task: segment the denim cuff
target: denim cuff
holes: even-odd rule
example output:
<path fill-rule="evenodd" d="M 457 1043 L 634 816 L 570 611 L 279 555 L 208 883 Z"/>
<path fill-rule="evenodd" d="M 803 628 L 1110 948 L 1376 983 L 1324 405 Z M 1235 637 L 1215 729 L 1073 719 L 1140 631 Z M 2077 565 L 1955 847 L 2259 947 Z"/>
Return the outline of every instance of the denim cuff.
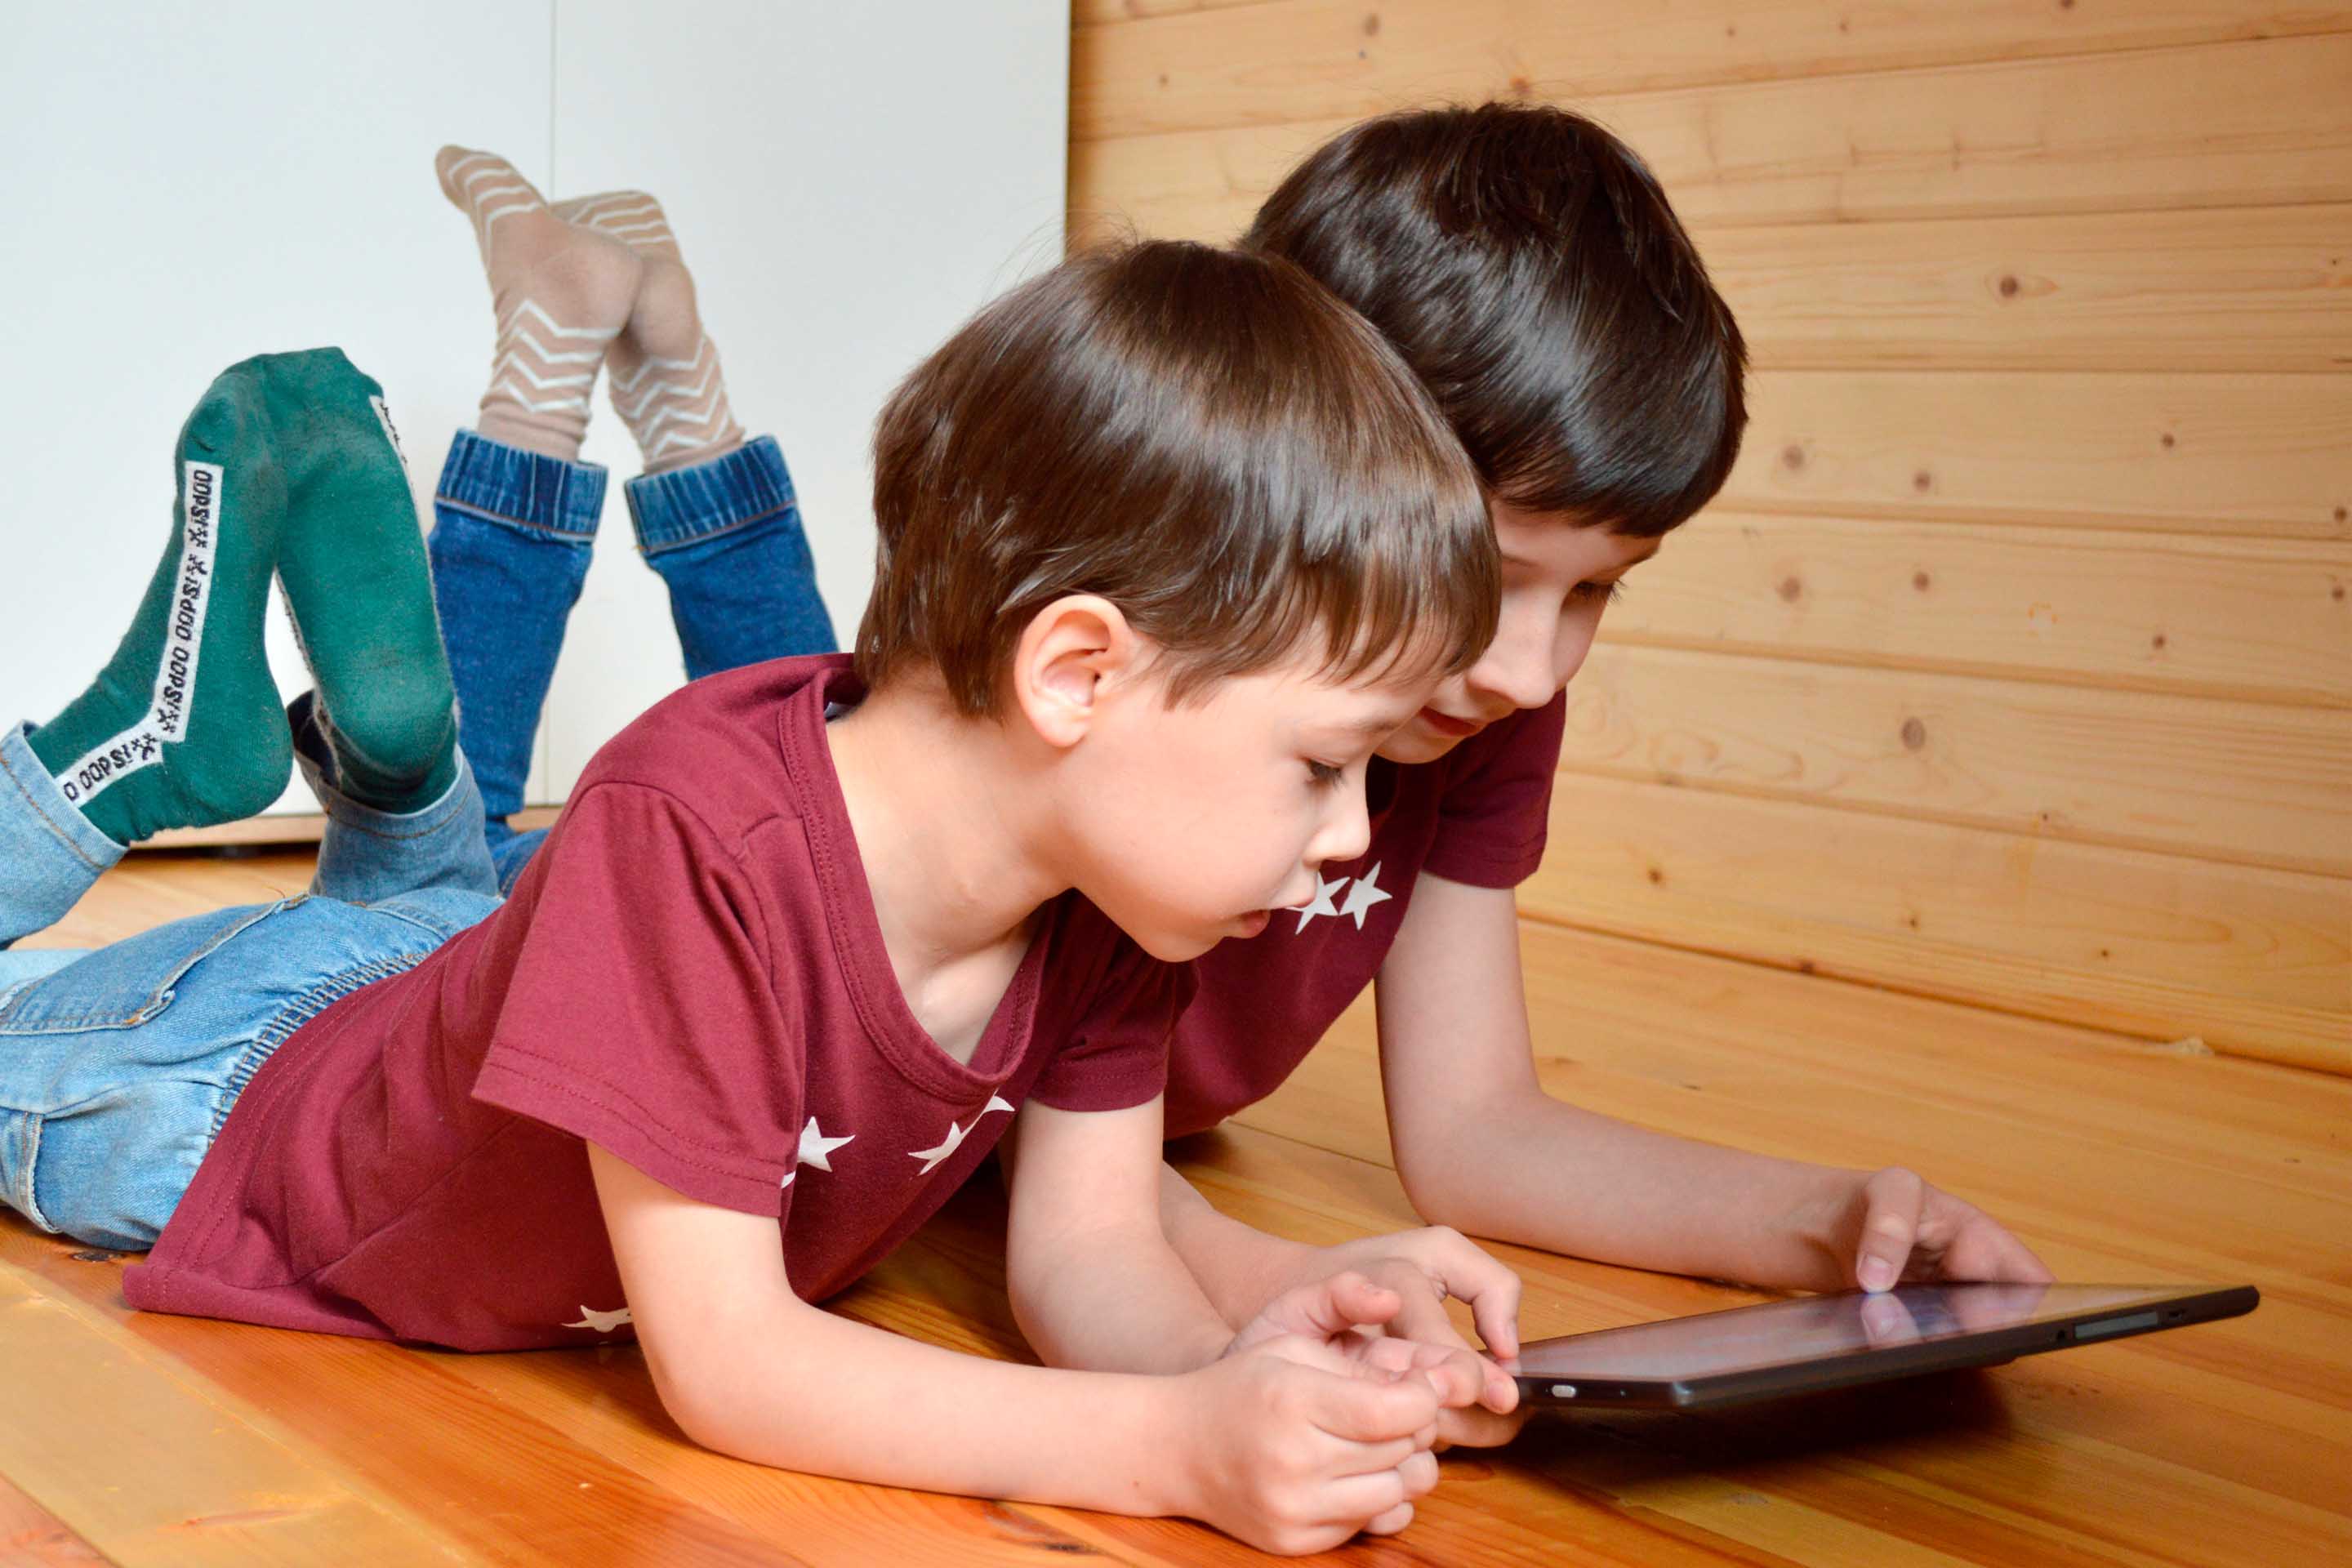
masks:
<path fill-rule="evenodd" d="M 305 691 L 287 708 L 298 769 L 331 822 L 320 846 L 311 892 L 353 903 L 373 904 L 400 894 L 432 888 L 456 888 L 489 894 L 498 891 L 497 874 L 484 837 L 482 802 L 468 763 L 460 750 L 453 782 L 439 798 L 413 813 L 392 813 L 362 804 L 341 791 L 333 754 L 318 723 L 315 693 Z"/>
<path fill-rule="evenodd" d="M 796 505 L 793 483 L 777 441 L 764 435 L 719 458 L 664 473 L 641 476 L 627 482 L 624 489 L 641 552 L 650 556 L 789 513 Z"/>
<path fill-rule="evenodd" d="M 19 724 L 0 735 L 0 948 L 62 919 L 102 872 L 121 859 L 126 849 L 91 824 L 70 801 L 28 745 L 29 725 Z"/>
<path fill-rule="evenodd" d="M 436 504 L 518 528 L 556 535 L 574 543 L 593 542 L 604 503 L 609 471 L 601 465 L 570 462 L 506 445 L 462 428 L 455 433 L 436 490 Z"/>

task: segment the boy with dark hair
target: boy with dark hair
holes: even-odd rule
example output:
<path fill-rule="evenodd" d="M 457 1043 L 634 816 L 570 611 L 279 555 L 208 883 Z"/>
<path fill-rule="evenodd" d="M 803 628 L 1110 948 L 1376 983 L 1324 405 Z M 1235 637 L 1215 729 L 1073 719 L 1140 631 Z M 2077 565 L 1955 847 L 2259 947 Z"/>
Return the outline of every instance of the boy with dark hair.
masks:
<path fill-rule="evenodd" d="M 772 661 L 693 683 L 604 749 L 506 902 L 498 899 L 472 778 L 449 739 L 446 671 L 365 726 L 366 672 L 415 629 L 287 580 L 321 688 L 296 703 L 294 747 L 331 816 L 310 896 L 176 922 L 85 956 L 0 952 L 0 1197 L 39 1226 L 150 1255 L 124 1280 L 135 1307 L 480 1351 L 639 1338 L 667 1409 L 695 1440 L 756 1461 L 905 1486 L 1205 1519 L 1269 1550 L 1305 1551 L 1402 1526 L 1436 1474 L 1429 1453 L 1441 1405 L 1513 1405 L 1511 1381 L 1462 1352 L 1359 1331 L 1403 1310 L 1395 1294 L 1344 1271 L 1288 1294 L 1236 1336 L 1169 1247 L 1156 1204 L 1165 1040 L 1191 987 L 1179 961 L 1258 929 L 1366 843 L 1365 775 L 1374 746 L 1480 655 L 1495 626 L 1496 553 L 1477 480 L 1419 384 L 1364 321 L 1281 260 L 1165 242 L 1069 262 L 992 304 L 911 374 L 884 412 L 877 441 L 879 579 L 859 655 Z M 386 604 L 415 603 L 423 565 L 376 386 L 329 352 L 247 362 L 217 382 L 183 434 L 180 526 L 116 662 L 56 723 L 0 736 L 0 943 L 48 924 L 123 847 L 112 830 L 203 822 L 275 793 L 243 760 L 285 756 L 257 669 L 261 590 L 305 541 L 355 528 L 345 567 L 383 574 Z M 1018 1148 L 1007 1270 L 1021 1325 L 1055 1371 L 962 1357 L 815 1310 L 927 1217 L 1003 1138 Z"/>
<path fill-rule="evenodd" d="M 2047 1279 L 2042 1265 L 1998 1223 L 1906 1171 L 1851 1172 L 1753 1155 L 1634 1127 L 1549 1098 L 1533 1071 L 1513 890 L 1540 862 L 1568 685 L 1622 579 L 1721 488 L 1746 423 L 1741 335 L 1653 176 L 1632 152 L 1595 123 L 1555 108 L 1489 105 L 1400 113 L 1349 128 L 1308 157 L 1262 205 L 1244 246 L 1296 262 L 1372 321 L 1433 394 L 1481 474 L 1503 560 L 1502 621 L 1488 651 L 1381 747 L 1370 781 L 1374 830 L 1363 854 L 1323 868 L 1313 898 L 1255 942 L 1225 942 L 1198 961 L 1199 990 L 1172 1047 L 1167 1122 L 1171 1136 L 1210 1126 L 1274 1090 L 1367 984 L 1376 980 L 1381 1067 L 1398 1173 L 1423 1217 L 1477 1234 L 1638 1267 L 1808 1289 L 1885 1289 L 1900 1279 Z M 1377 1258 L 1398 1253 L 1444 1293 L 1496 1295 L 1492 1265 L 1449 1231 L 1368 1239 L 1325 1252 L 1281 1242 L 1220 1216 L 1171 1170 L 1164 1178 L 1165 1218 L 1180 1251 L 1228 1313 L 1244 1311 L 1291 1279 L 1354 1261 L 1407 1287 L 1409 1332 L 1444 1337 L 1433 1293 Z M 1511 1353 L 1496 1337 L 1507 1299 L 1478 1311 L 1490 1348 Z M 1505 1429 L 1472 1417 L 1454 1436 Z"/>

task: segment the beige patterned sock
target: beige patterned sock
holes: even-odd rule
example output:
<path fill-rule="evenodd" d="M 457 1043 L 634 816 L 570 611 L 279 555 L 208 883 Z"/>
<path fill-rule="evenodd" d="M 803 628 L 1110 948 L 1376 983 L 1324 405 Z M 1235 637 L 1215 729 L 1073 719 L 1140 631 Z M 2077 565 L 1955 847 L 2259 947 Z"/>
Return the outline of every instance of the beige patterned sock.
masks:
<path fill-rule="evenodd" d="M 435 162 L 445 195 L 471 219 L 492 293 L 497 332 L 489 384 L 481 400 L 478 428 L 487 438 L 575 462 L 588 422 L 594 379 L 636 300 L 646 265 L 631 247 L 608 235 L 563 223 L 513 166 L 493 153 L 451 146 L 443 148 Z"/>
<path fill-rule="evenodd" d="M 553 207 L 554 216 L 587 233 L 627 246 L 645 268 L 625 329 L 610 349 L 611 398 L 640 447 L 647 474 L 707 461 L 740 447 L 745 436 L 730 411 L 717 351 L 700 322 L 692 279 L 659 204 L 645 192 L 621 191 L 563 201 Z"/>

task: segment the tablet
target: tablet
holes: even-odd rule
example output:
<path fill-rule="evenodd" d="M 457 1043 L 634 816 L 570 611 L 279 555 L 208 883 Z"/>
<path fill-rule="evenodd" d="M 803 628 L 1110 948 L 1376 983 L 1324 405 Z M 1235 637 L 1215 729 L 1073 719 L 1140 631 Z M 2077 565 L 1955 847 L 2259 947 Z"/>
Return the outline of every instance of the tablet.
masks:
<path fill-rule="evenodd" d="M 1707 1408 L 1944 1370 L 1990 1365 L 2018 1357 L 2245 1314 L 2260 1301 L 2254 1287 L 1964 1284 L 1906 1285 L 1875 1296 L 1858 1291 L 1796 1299 L 1532 1342 L 1511 1364 L 1524 1402 L 1568 1408 Z"/>

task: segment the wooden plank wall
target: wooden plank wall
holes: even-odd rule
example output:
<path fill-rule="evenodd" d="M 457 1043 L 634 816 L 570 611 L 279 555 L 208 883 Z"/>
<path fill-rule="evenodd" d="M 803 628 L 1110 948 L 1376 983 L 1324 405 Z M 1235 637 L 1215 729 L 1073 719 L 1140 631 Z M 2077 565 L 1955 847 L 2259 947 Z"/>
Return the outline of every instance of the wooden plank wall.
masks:
<path fill-rule="evenodd" d="M 1522 900 L 1529 917 L 2210 1048 L 2352 1072 L 2352 5 L 2221 0 L 1076 0 L 1073 57 L 1071 230 L 1229 238 L 1298 154 L 1354 118 L 1405 105 L 1503 96 L 1567 103 L 1609 122 L 1653 163 L 1690 226 L 1754 348 L 1751 433 L 1725 496 L 1632 579 L 1573 694 L 1550 855 Z"/>

